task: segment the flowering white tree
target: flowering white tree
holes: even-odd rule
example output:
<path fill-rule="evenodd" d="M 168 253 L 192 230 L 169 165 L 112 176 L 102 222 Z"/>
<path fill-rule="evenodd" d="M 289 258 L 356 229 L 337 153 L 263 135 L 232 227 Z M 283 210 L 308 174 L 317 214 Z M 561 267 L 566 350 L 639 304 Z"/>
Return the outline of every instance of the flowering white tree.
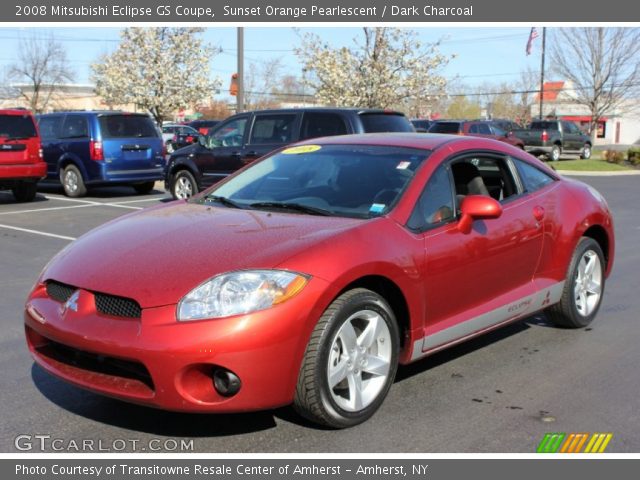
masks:
<path fill-rule="evenodd" d="M 216 51 L 200 39 L 197 34 L 204 30 L 200 28 L 163 28 L 127 28 L 122 31 L 120 44 L 113 53 L 102 56 L 98 62 L 92 65 L 93 79 L 96 85 L 96 93 L 104 98 L 108 105 L 134 104 L 149 111 L 158 123 L 174 114 L 178 109 L 194 106 L 211 98 L 214 92 L 220 86 L 220 80 L 211 80 L 209 64 Z"/>
<path fill-rule="evenodd" d="M 410 30 L 394 28 L 377 27 L 363 29 L 364 40 L 354 39 L 354 47 L 333 48 L 314 34 L 305 34 L 296 52 L 303 62 L 305 70 L 312 74 L 305 79 L 305 84 L 315 90 L 317 100 L 321 103 L 338 106 L 348 106 L 370 108 L 404 107 L 417 100 L 427 103 L 432 95 L 442 92 L 446 84 L 445 79 L 438 73 L 451 59 L 439 53 L 437 44 L 422 44 L 417 38 L 416 32 Z"/>

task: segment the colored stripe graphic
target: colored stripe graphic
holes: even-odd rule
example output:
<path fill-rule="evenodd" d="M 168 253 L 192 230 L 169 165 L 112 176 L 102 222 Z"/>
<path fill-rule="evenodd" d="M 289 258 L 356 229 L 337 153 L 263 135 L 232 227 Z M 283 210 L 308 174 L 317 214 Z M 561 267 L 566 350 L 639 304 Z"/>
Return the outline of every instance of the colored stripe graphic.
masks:
<path fill-rule="evenodd" d="M 613 433 L 595 433 L 592 435 L 588 433 L 559 433 L 555 432 L 545 434 L 536 451 L 540 453 L 603 453 L 606 449 L 613 436 Z M 586 447 L 582 450 L 586 442 Z"/>

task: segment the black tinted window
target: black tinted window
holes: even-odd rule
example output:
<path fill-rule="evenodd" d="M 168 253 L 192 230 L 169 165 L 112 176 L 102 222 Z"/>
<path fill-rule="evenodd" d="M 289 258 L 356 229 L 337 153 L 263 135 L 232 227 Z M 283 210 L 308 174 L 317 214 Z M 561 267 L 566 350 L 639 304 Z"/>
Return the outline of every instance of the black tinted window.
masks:
<path fill-rule="evenodd" d="M 346 125 L 342 117 L 339 115 L 331 113 L 318 113 L 312 112 L 310 113 L 305 113 L 303 117 L 301 132 L 301 139 L 316 138 L 318 137 L 329 136 L 343 135 L 348 133 Z"/>
<path fill-rule="evenodd" d="M 531 129 L 552 130 L 558 130 L 558 122 L 556 121 L 536 121 L 532 122 L 530 127 Z"/>
<path fill-rule="evenodd" d="M 0 115 L 0 137 L 15 138 L 29 138 L 37 136 L 36 129 L 31 116 L 29 115 Z"/>
<path fill-rule="evenodd" d="M 158 131 L 150 117 L 138 115 L 108 115 L 99 117 L 100 126 L 103 139 L 108 138 L 127 138 L 150 137 L 158 137 Z"/>
<path fill-rule="evenodd" d="M 450 220 L 454 218 L 454 214 L 453 193 L 449 174 L 445 167 L 440 167 L 431 177 L 419 199 L 409 220 L 407 226 L 414 230 L 420 230 L 432 225 L 437 225 Z"/>
<path fill-rule="evenodd" d="M 457 134 L 460 130 L 461 124 L 458 122 L 437 122 L 430 127 L 429 132 L 432 133 Z"/>
<path fill-rule="evenodd" d="M 270 114 L 266 115 L 257 115 L 251 133 L 250 144 L 284 144 L 289 143 L 294 140 L 293 129 L 296 117 L 296 114 Z"/>
<path fill-rule="evenodd" d="M 52 139 L 59 138 L 61 123 L 64 117 L 58 116 L 48 116 L 44 117 L 40 117 L 38 121 L 41 137 L 44 139 Z"/>
<path fill-rule="evenodd" d="M 84 116 L 74 115 L 67 115 L 64 122 L 60 138 L 67 138 L 71 139 L 76 138 L 84 138 L 88 137 L 88 130 L 86 118 Z"/>
<path fill-rule="evenodd" d="M 520 175 L 526 191 L 533 192 L 553 182 L 555 180 L 550 176 L 526 162 L 514 159 L 518 171 Z"/>
<path fill-rule="evenodd" d="M 379 113 L 364 113 L 359 116 L 361 120 L 363 127 L 365 133 L 386 132 L 413 132 L 415 131 L 411 123 L 403 115 Z"/>

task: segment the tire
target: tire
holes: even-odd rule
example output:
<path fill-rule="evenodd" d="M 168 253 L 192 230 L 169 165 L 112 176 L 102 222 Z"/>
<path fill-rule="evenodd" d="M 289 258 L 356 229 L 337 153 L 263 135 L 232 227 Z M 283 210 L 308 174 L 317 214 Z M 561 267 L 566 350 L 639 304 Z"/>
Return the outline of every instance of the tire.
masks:
<path fill-rule="evenodd" d="M 134 190 L 139 194 L 143 195 L 145 194 L 149 194 L 154 188 L 155 182 L 151 181 L 147 182 L 133 185 Z"/>
<path fill-rule="evenodd" d="M 545 311 L 549 319 L 557 326 L 567 328 L 582 328 L 587 326 L 593 321 L 600 307 L 605 285 L 605 264 L 604 255 L 598 243 L 593 239 L 583 236 L 578 243 L 571 260 L 560 302 L 550 307 Z"/>
<path fill-rule="evenodd" d="M 561 150 L 560 146 L 556 145 L 553 145 L 551 150 L 548 156 L 551 161 L 555 162 L 559 161 L 561 154 Z"/>
<path fill-rule="evenodd" d="M 15 200 L 22 203 L 26 202 L 30 202 L 34 200 L 37 192 L 37 182 L 22 182 L 15 186 L 12 190 Z"/>
<path fill-rule="evenodd" d="M 585 144 L 581 152 L 580 157 L 582 159 L 590 159 L 592 154 L 592 149 L 590 144 Z"/>
<path fill-rule="evenodd" d="M 367 289 L 358 288 L 348 291 L 339 297 L 327 308 L 314 329 L 306 349 L 299 375 L 294 400 L 294 407 L 300 415 L 316 423 L 334 428 L 346 428 L 363 422 L 374 414 L 383 402 L 394 380 L 397 369 L 399 345 L 399 333 L 395 315 L 386 301 L 379 295 Z"/>
<path fill-rule="evenodd" d="M 174 199 L 186 199 L 194 195 L 199 191 L 197 183 L 193 175 L 187 170 L 179 170 L 173 177 L 171 184 L 171 193 Z"/>
<path fill-rule="evenodd" d="M 87 189 L 80 171 L 75 165 L 68 165 L 60 172 L 60 181 L 64 189 L 65 194 L 69 197 L 76 198 L 86 195 Z"/>

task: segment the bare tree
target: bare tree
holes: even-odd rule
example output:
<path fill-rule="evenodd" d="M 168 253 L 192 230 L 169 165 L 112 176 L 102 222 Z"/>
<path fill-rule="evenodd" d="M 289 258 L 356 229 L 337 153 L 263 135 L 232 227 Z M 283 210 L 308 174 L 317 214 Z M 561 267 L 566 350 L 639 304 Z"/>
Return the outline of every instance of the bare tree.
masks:
<path fill-rule="evenodd" d="M 252 62 L 245 73 L 244 84 L 245 89 L 244 100 L 246 109 L 251 110 L 273 108 L 277 108 L 279 102 L 272 97 L 272 93 L 275 89 L 281 76 L 282 62 L 280 58 L 271 58 L 258 63 Z"/>
<path fill-rule="evenodd" d="M 19 88 L 20 94 L 28 103 L 31 110 L 37 113 L 44 112 L 51 101 L 53 93 L 60 84 L 71 81 L 73 77 L 67 61 L 66 52 L 62 44 L 57 41 L 53 35 L 46 37 L 32 35 L 21 41 L 16 62 L 9 67 L 9 77 L 14 81 L 28 84 L 28 88 Z"/>
<path fill-rule="evenodd" d="M 556 31 L 554 45 L 551 52 L 552 68 L 553 72 L 564 80 L 569 80 L 574 84 L 576 102 L 587 107 L 590 113 L 590 130 L 592 137 L 597 130 L 598 119 L 605 114 L 624 110 L 628 101 L 639 91 L 638 86 L 640 82 L 640 28 L 611 28 L 605 27 L 585 28 L 563 28 Z"/>

